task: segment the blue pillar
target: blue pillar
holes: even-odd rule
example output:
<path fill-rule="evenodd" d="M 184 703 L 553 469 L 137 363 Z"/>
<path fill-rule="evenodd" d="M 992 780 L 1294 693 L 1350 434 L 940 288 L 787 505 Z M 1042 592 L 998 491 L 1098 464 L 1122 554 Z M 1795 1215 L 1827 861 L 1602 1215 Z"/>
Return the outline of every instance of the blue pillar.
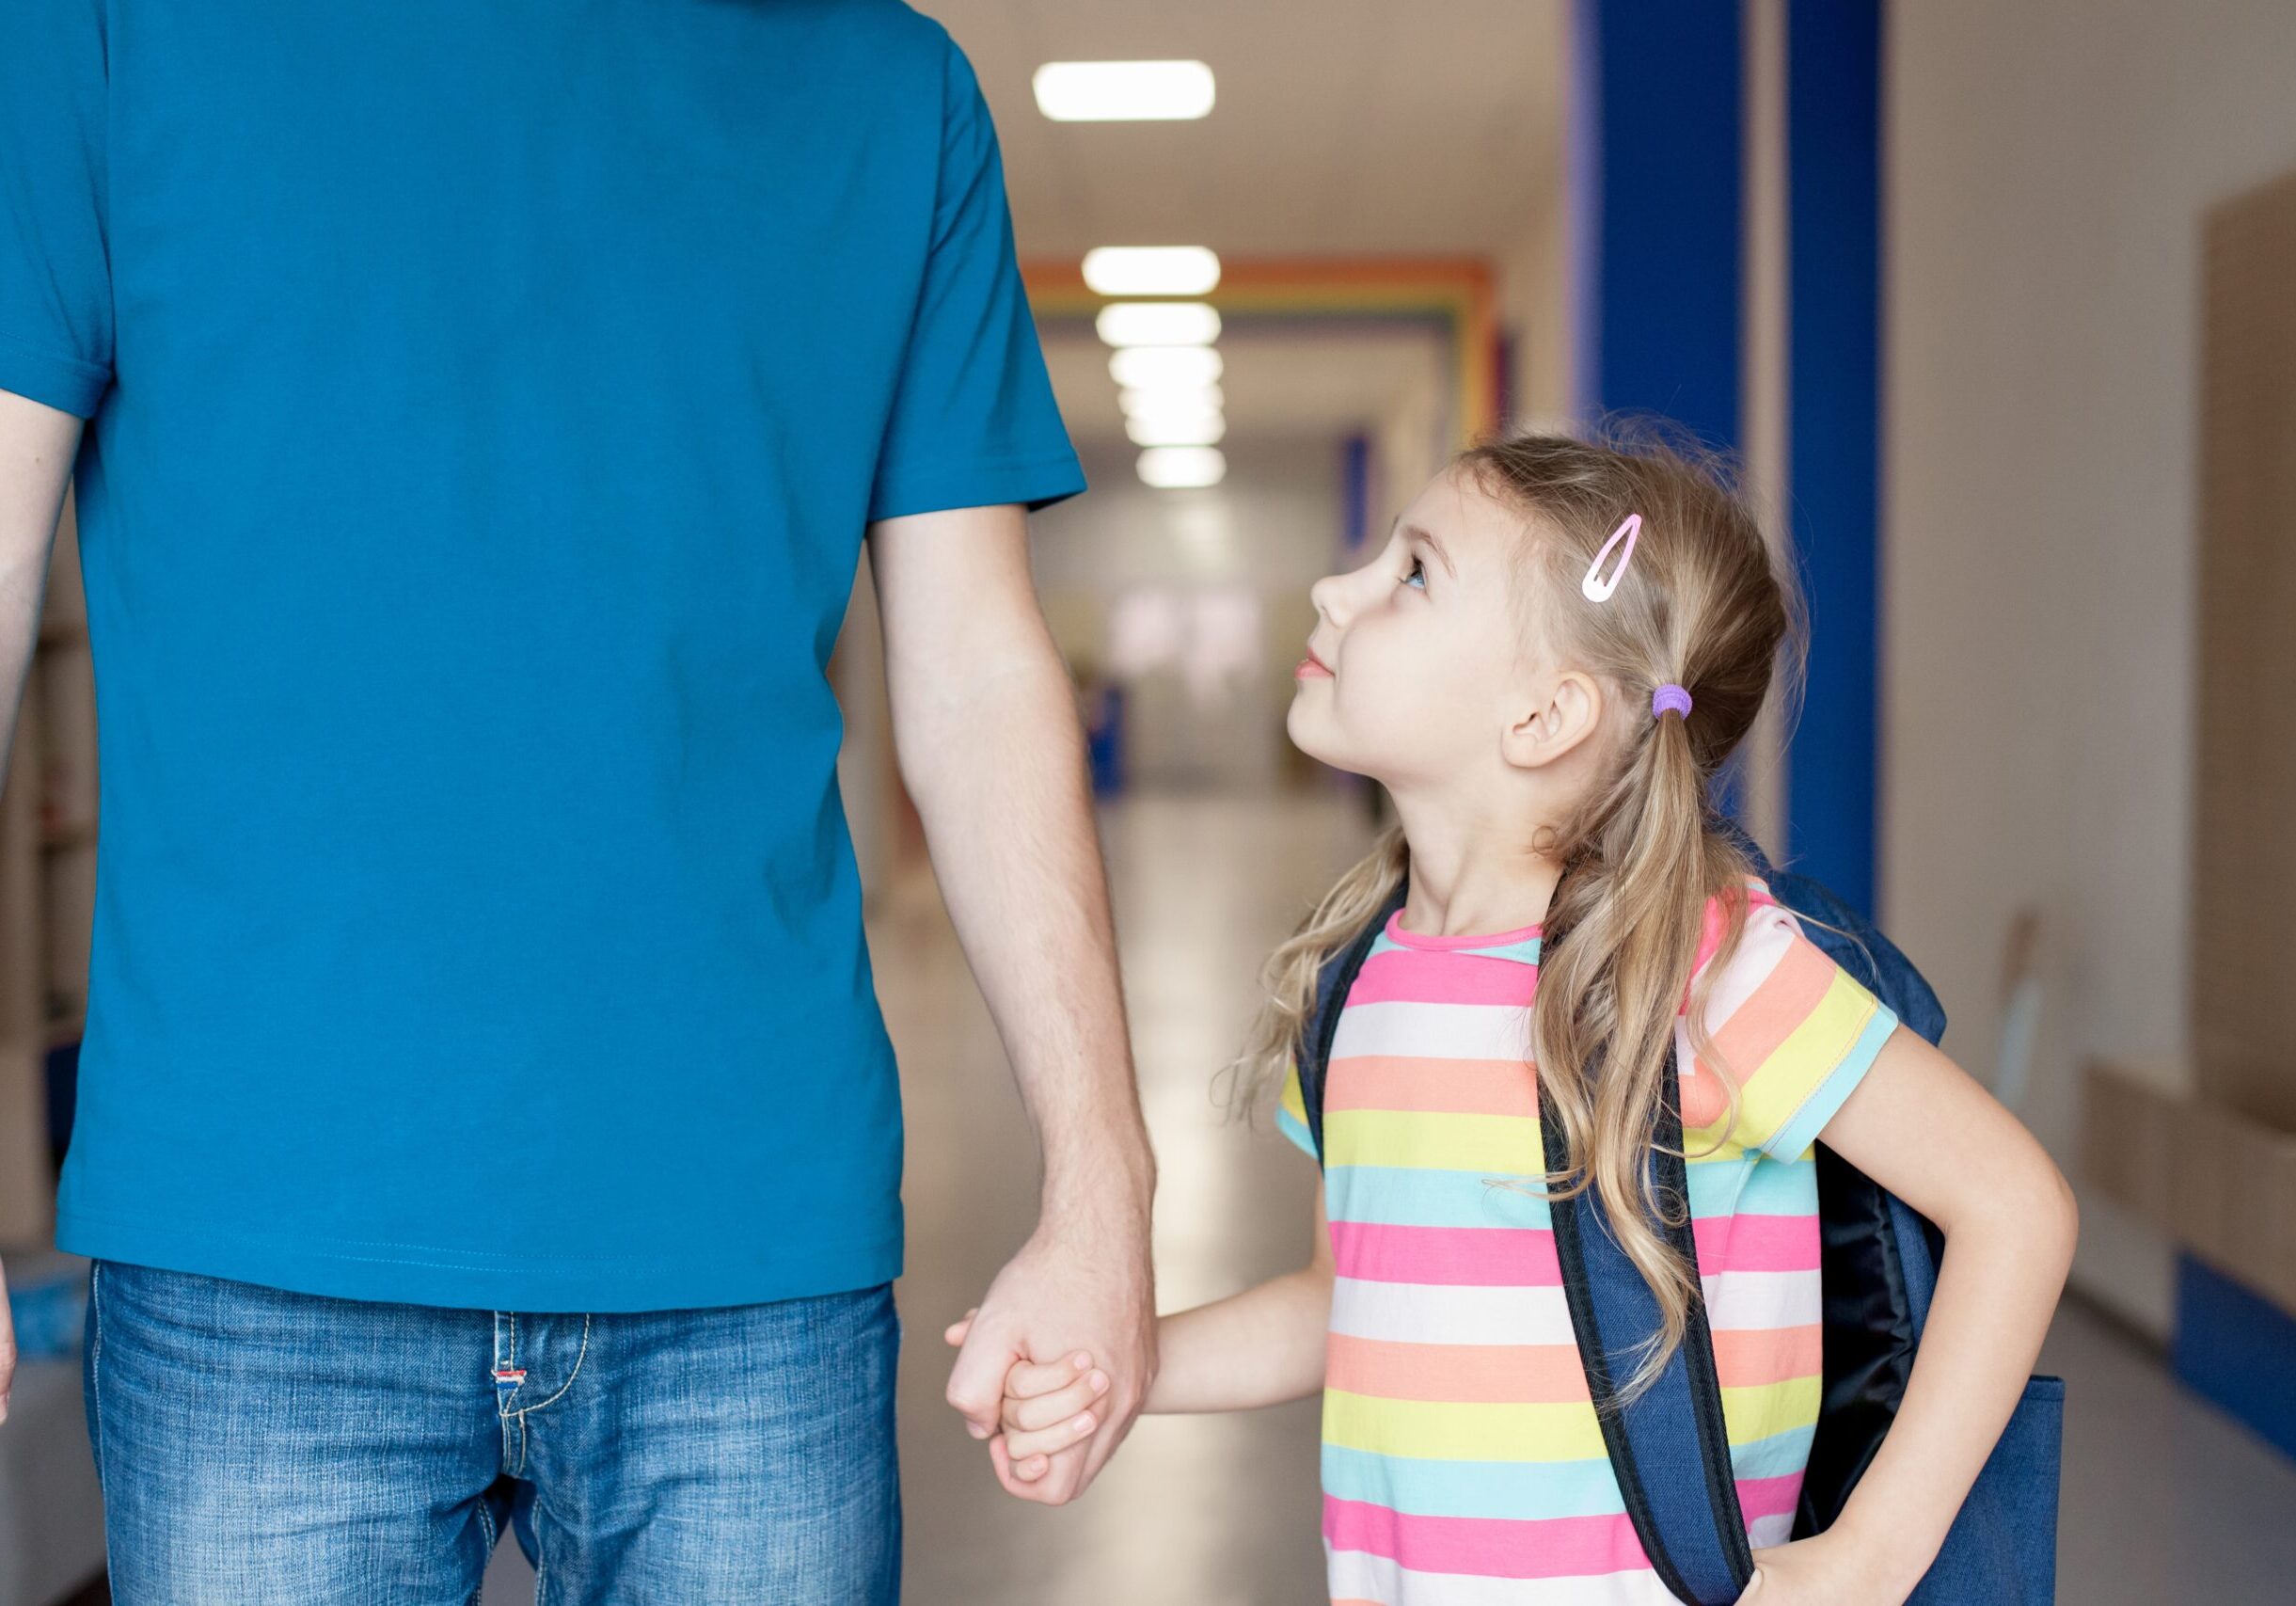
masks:
<path fill-rule="evenodd" d="M 1572 209 L 1577 411 L 1590 420 L 1610 413 L 1655 413 L 1688 428 L 1709 445 L 1734 451 L 1741 447 L 1743 248 L 1743 45 L 1739 5 L 1719 0 L 1578 0 L 1575 15 L 1568 170 Z M 1737 814 L 1742 786 L 1734 765 L 1720 779 L 1715 801 L 1726 813 Z"/>
<path fill-rule="evenodd" d="M 1741 381 L 1742 87 L 1740 8 L 1730 0 L 1578 0 L 1575 13 L 1569 162 L 1574 230 L 1577 400 L 1582 414 L 1640 410 L 1663 414 L 1721 447 L 1738 447 Z"/>
<path fill-rule="evenodd" d="M 1828 883 L 1861 913 L 1875 913 L 1878 744 L 1878 651 L 1881 0 L 1787 0 L 1787 177 L 1789 202 L 1788 501 L 1810 608 L 1811 645 L 1806 700 L 1788 757 L 1787 835 L 1796 867 Z"/>

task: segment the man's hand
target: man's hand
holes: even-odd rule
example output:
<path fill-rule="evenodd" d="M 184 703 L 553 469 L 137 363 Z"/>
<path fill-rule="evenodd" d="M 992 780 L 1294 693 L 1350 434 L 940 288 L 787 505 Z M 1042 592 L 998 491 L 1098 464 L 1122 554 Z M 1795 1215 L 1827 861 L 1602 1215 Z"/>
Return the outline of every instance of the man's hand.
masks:
<path fill-rule="evenodd" d="M 1146 1398 L 1156 1371 L 1154 1304 L 1143 1211 L 1135 1232 L 1109 1236 L 1106 1229 L 1121 1225 L 1100 1212 L 1098 1222 L 1070 1221 L 1055 1227 L 1052 1216 L 996 1278 L 979 1310 L 949 1332 L 962 1345 L 948 1384 L 948 1402 L 966 1418 L 974 1437 L 987 1439 L 999 1481 L 1018 1498 L 1046 1504 L 1063 1504 L 1083 1492 L 1128 1432 Z M 1007 1450 L 1004 1419 L 1008 1380 L 1016 1366 L 1060 1365 L 1081 1353 L 1109 1380 L 1088 1415 L 1092 1423 L 1069 1447 L 1023 1456 L 1018 1468 Z"/>
<path fill-rule="evenodd" d="M 4 1265 L 0 1265 L 0 1423 L 5 1423 L 8 1414 L 9 1396 L 17 1357 Z"/>

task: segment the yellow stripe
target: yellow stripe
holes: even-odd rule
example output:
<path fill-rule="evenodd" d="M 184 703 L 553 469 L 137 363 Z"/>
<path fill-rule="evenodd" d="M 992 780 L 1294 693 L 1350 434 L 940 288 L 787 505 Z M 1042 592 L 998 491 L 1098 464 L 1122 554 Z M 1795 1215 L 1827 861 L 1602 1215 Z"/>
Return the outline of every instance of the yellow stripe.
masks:
<path fill-rule="evenodd" d="M 1587 1402 L 1489 1404 L 1390 1400 L 1333 1389 L 1324 1394 L 1323 1439 L 1335 1446 L 1373 1454 L 1435 1459 L 1514 1462 L 1555 1462 L 1602 1457 L 1607 1452 L 1594 1408 Z M 1726 1430 L 1733 1444 L 1745 1444 L 1816 1422 L 1822 1379 L 1813 1375 L 1774 1384 L 1722 1389 Z"/>
<path fill-rule="evenodd" d="M 1607 1454 L 1598 1419 L 1589 1402 L 1521 1404 L 1448 1403 L 1391 1400 L 1328 1389 L 1324 1394 L 1323 1437 L 1328 1444 L 1372 1454 L 1434 1459 L 1512 1462 L 1555 1462 L 1600 1458 Z"/>
<path fill-rule="evenodd" d="M 1731 1129 L 1733 1138 L 1709 1157 L 1733 1157 L 1775 1137 L 1854 1047 L 1876 1007 L 1874 996 L 1845 973 L 1839 970 L 1817 1006 L 1743 1082 L 1736 1122 Z M 1686 1146 L 1695 1157 L 1708 1148 L 1722 1129 L 1720 1121 L 1686 1133 Z"/>
<path fill-rule="evenodd" d="M 1280 1108 L 1302 1124 L 1306 1124 L 1306 1114 L 1297 1069 L 1294 1065 L 1288 1073 L 1279 1102 Z"/>
<path fill-rule="evenodd" d="M 1775 1434 L 1810 1425 L 1817 1422 L 1822 1385 L 1822 1377 L 1813 1375 L 1766 1384 L 1721 1389 L 1727 1436 L 1734 1444 L 1746 1444 Z"/>
<path fill-rule="evenodd" d="M 1422 1111 L 1329 1110 L 1325 1119 L 1326 1164 L 1483 1171 L 1496 1175 L 1544 1176 L 1544 1170 L 1538 1121 L 1531 1117 Z"/>

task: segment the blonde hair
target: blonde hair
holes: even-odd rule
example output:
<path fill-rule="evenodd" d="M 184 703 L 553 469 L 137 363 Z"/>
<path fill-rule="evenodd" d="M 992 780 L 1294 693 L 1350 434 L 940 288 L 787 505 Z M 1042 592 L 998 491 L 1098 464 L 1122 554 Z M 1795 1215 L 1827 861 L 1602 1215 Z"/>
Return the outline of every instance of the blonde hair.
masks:
<path fill-rule="evenodd" d="M 1646 1159 L 1658 1135 L 1661 1079 L 1713 898 L 1729 912 L 1720 954 L 1734 949 L 1744 920 L 1748 860 L 1718 827 L 1709 788 L 1751 726 L 1778 676 L 1798 685 L 1799 598 L 1723 458 L 1661 435 L 1656 425 L 1611 425 L 1598 441 L 1536 434 L 1492 439 L 1463 453 L 1452 469 L 1526 516 L 1513 599 L 1526 629 L 1544 632 L 1565 662 L 1597 676 L 1610 691 L 1601 739 L 1609 762 L 1567 817 L 1529 844 L 1564 867 L 1546 914 L 1531 1040 L 1545 1105 L 1562 1130 L 1568 1170 L 1546 1178 L 1549 1198 L 1596 1191 L 1619 1242 L 1655 1293 L 1664 1322 L 1620 1392 L 1628 1399 L 1651 1383 L 1683 1339 L 1698 1292 L 1697 1275 L 1652 1223 L 1678 1225 L 1687 1201 L 1654 1198 Z M 1234 1068 L 1236 1099 L 1248 1106 L 1283 1080 L 1312 1009 L 1320 968 L 1384 906 L 1408 874 L 1408 851 L 1400 828 L 1389 828 L 1266 962 L 1263 1008 Z M 1602 603 L 1583 598 L 1579 582 L 1607 537 L 1630 513 L 1642 517 L 1637 549 L 1617 590 Z M 1668 682 L 1686 688 L 1694 703 L 1687 717 L 1652 717 L 1652 693 Z M 1704 982 L 1689 1012 L 1693 1047 L 1719 1069 L 1702 1025 Z M 1736 1088 L 1724 1069 L 1729 1131 L 1736 1116 Z"/>

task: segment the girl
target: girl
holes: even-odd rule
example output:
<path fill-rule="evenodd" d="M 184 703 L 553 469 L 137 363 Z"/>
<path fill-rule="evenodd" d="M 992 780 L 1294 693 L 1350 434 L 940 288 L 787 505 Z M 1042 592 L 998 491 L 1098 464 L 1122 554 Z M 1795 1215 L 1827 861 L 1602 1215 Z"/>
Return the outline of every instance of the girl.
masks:
<path fill-rule="evenodd" d="M 1671 1353 L 1702 1286 L 1761 1606 L 1899 1603 L 1921 1578 L 2024 1386 L 2071 1255 L 2075 1214 L 2064 1179 L 2018 1121 L 1810 943 L 1717 824 L 1710 788 L 1768 695 L 1796 605 L 1750 510 L 1711 467 L 1671 451 L 1527 436 L 1472 449 L 1424 490 L 1370 564 L 1321 581 L 1288 729 L 1306 753 L 1384 784 L 1400 821 L 1270 961 L 1270 998 L 1240 1067 L 1246 1092 L 1280 1088 L 1279 1128 L 1312 1154 L 1291 1057 L 1321 965 L 1407 880 L 1407 900 L 1371 949 L 1340 1014 L 1328 1069 L 1323 1185 L 1312 1264 L 1229 1299 L 1164 1318 L 1149 1411 L 1239 1410 L 1323 1391 L 1323 1534 L 1334 1601 L 1443 1606 L 1652 1606 L 1669 1600 L 1623 1514 L 1560 1295 L 1545 1192 L 1594 1188 L 1664 1312 L 1664 1333 L 1630 1391 Z M 1819 1138 L 1939 1224 L 1949 1242 L 1930 1323 L 1895 1425 L 1838 1521 L 1821 1536 L 1787 1543 L 1818 1404 L 1818 1242 L 1813 1142 Z M 1091 1433 L 1105 1375 L 1083 1357 L 1012 1371 L 997 1460 L 1022 1482 Z M 1670 1042 L 1676 1045 L 1697 1267 L 1684 1264 L 1652 1227 L 1645 1167 Z M 1538 1084 L 1565 1129 L 1569 1171 L 1544 1174 Z"/>

